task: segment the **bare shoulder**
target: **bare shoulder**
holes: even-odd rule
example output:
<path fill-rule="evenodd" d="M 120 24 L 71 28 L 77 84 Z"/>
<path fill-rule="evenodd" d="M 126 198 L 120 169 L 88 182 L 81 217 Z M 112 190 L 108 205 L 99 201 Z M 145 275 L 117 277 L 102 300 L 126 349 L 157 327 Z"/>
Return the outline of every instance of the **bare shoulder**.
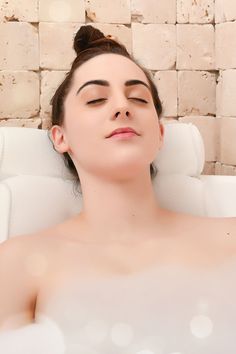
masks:
<path fill-rule="evenodd" d="M 221 234 L 225 234 L 230 233 L 228 234 L 236 236 L 236 217 L 217 217 L 199 216 L 193 215 L 188 213 L 168 211 L 167 215 L 171 221 L 174 217 L 177 221 L 178 220 L 177 224 L 182 227 L 185 228 L 185 227 L 198 230 L 204 231 L 204 229 Z"/>
<path fill-rule="evenodd" d="M 204 227 L 205 226 L 207 230 L 211 231 L 213 238 L 214 234 L 220 237 L 222 237 L 221 236 L 230 238 L 236 242 L 236 217 L 201 217 L 199 221 L 202 222 L 202 226 Z"/>
<path fill-rule="evenodd" d="M 179 213 L 174 212 L 174 215 L 178 218 L 180 223 L 182 223 L 182 225 L 190 226 L 201 230 L 204 231 L 204 228 L 209 231 L 215 232 L 221 234 L 227 234 L 234 235 L 236 238 L 236 216 L 234 217 L 218 217 L 198 216 L 186 213 Z"/>
<path fill-rule="evenodd" d="M 28 234 L 24 235 L 24 234 L 12 237 L 0 243 L 0 252 L 2 253 L 9 252 L 9 256 L 11 254 L 10 253 L 16 257 L 18 256 L 22 256 L 28 254 L 35 249 L 41 246 L 44 244 L 46 239 L 43 233 L 36 233 L 34 234 Z"/>
<path fill-rule="evenodd" d="M 47 270 L 52 262 L 52 245 L 50 248 L 50 242 L 48 242 L 49 238 L 46 237 L 44 233 L 36 233 L 34 234 L 20 235 L 12 237 L 5 241 L 0 244 L 0 265 L 4 265 L 3 269 L 7 267 L 15 270 L 16 276 L 20 277 L 31 284 L 35 288 L 39 285 L 40 281 L 45 275 Z"/>
<path fill-rule="evenodd" d="M 193 235 L 197 233 L 197 237 L 203 242 L 208 240 L 210 245 L 218 247 L 222 247 L 222 251 L 225 250 L 230 252 L 234 252 L 236 256 L 236 217 L 190 217 L 189 220 L 190 225 L 192 224 Z"/>
<path fill-rule="evenodd" d="M 3 259 L 3 257 L 8 255 L 8 259 L 13 258 L 11 259 L 15 259 L 22 256 L 26 254 L 26 252 L 29 252 L 29 248 L 32 243 L 33 239 L 33 235 L 20 235 L 18 236 L 12 237 L 0 243 L 0 259 Z"/>
<path fill-rule="evenodd" d="M 1 289 L 0 304 L 0 329 L 14 329 L 27 324 L 32 323 L 34 316 L 34 311 L 38 289 L 40 284 L 40 269 L 38 260 L 34 260 L 33 245 L 34 238 L 33 235 L 21 235 L 10 238 L 0 244 L 0 285 Z"/>

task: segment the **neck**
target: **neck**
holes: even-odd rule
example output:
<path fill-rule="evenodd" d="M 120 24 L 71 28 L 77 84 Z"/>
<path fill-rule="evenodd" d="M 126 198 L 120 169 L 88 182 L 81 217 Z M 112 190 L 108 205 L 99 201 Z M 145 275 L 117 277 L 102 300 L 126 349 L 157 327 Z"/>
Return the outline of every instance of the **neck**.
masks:
<path fill-rule="evenodd" d="M 75 231 L 79 226 L 82 227 L 80 234 L 85 235 L 82 241 L 92 243 L 105 243 L 116 242 L 118 243 L 144 241 L 148 239 L 149 235 L 157 235 L 165 225 L 164 219 L 166 215 L 172 213 L 167 210 L 161 208 L 158 203 L 151 180 L 147 178 L 145 182 L 142 178 L 142 184 L 137 181 L 132 181 L 132 183 L 116 184 L 117 185 L 106 183 L 94 186 L 90 182 L 82 188 L 83 194 L 83 207 L 81 213 L 72 218 L 71 229 Z M 73 235 L 77 233 L 72 231 Z"/>

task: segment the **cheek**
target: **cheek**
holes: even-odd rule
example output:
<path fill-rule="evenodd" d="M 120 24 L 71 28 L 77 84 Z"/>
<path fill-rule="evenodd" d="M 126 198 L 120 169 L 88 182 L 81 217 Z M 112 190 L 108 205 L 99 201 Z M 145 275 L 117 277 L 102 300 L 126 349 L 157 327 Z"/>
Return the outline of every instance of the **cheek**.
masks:
<path fill-rule="evenodd" d="M 99 150 L 99 132 L 101 136 L 101 131 L 102 130 L 94 127 L 93 128 L 86 124 L 82 124 L 82 122 L 78 122 L 75 124 L 71 125 L 71 128 L 69 138 L 69 142 L 71 149 L 73 153 L 78 159 L 78 160 L 86 158 L 86 157 L 89 158 L 89 155 L 97 153 L 96 152 L 96 150 Z"/>
<path fill-rule="evenodd" d="M 160 133 L 159 122 L 157 116 L 154 120 L 153 118 L 148 121 L 148 124 L 145 130 L 145 137 L 146 145 L 150 152 L 151 150 L 152 152 L 153 155 L 154 153 L 154 158 L 157 153 L 159 149 L 160 143 L 161 145 L 160 138 L 161 140 Z"/>

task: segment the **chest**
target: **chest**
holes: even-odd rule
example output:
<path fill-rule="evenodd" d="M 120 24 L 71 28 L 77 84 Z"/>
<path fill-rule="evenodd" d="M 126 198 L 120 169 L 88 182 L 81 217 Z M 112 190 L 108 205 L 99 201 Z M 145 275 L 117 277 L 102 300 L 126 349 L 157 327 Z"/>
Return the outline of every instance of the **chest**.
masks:
<path fill-rule="evenodd" d="M 195 226 L 187 230 L 188 234 L 179 234 L 175 241 L 166 237 L 164 241 L 138 247 L 77 247 L 75 243 L 62 243 L 60 247 L 52 247 L 51 265 L 40 286 L 35 314 L 36 322 L 43 315 L 50 319 L 60 328 L 66 342 L 67 354 L 89 353 L 104 354 L 112 353 L 149 354 L 155 353 L 162 354 L 185 353 L 196 354 L 235 354 L 236 346 L 234 338 L 236 325 L 236 282 L 236 257 L 235 244 L 230 243 L 222 236 L 226 229 L 217 227 L 211 228 L 210 232 L 205 226 L 201 233 Z"/>
<path fill-rule="evenodd" d="M 60 289 L 67 288 L 67 284 L 78 284 L 78 287 L 85 282 L 90 284 L 102 282 L 105 279 L 129 279 L 142 277 L 142 274 L 148 275 L 152 270 L 165 269 L 162 267 L 172 267 L 173 271 L 179 267 L 186 270 L 193 270 L 195 275 L 200 274 L 204 275 L 205 273 L 216 269 L 229 261 L 236 259 L 236 255 L 235 248 L 226 243 L 213 242 L 209 237 L 194 238 L 186 237 L 179 237 L 174 240 L 165 237 L 134 245 L 111 245 L 107 246 L 84 244 L 67 241 L 58 242 L 56 248 L 53 244 L 47 249 L 51 249 L 50 256 L 50 261 L 46 270 L 39 282 L 39 287 L 37 303 L 42 308 L 50 297 Z M 73 289 L 68 291 L 73 293 Z M 72 286 L 68 285 L 68 289 Z"/>
<path fill-rule="evenodd" d="M 236 274 L 236 260 L 232 260 L 209 270 L 188 268 L 182 265 L 165 265 L 154 267 L 132 275 L 101 276 L 96 279 L 79 279 L 75 277 L 68 277 L 61 282 L 58 280 L 51 283 L 51 287 L 48 292 L 44 292 L 39 300 L 36 313 L 36 321 L 42 314 L 53 320 L 63 333 L 68 350 L 67 354 L 82 352 L 117 353 L 147 351 L 165 353 L 180 352 L 212 354 L 225 352 L 235 354 L 236 347 L 233 328 L 236 328 L 236 286 L 234 281 Z"/>

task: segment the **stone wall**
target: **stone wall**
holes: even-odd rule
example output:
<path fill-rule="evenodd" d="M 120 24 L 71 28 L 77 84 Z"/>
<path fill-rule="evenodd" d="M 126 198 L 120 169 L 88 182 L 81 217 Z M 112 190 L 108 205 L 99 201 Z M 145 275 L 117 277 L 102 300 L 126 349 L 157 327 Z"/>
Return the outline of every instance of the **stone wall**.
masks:
<path fill-rule="evenodd" d="M 50 98 L 70 67 L 75 55 L 72 49 L 73 36 L 82 24 L 91 24 L 103 31 L 105 35 L 110 34 L 116 37 L 125 44 L 130 53 L 151 72 L 158 89 L 164 108 L 162 121 L 173 121 L 191 122 L 199 128 L 205 144 L 206 158 L 204 173 L 209 174 L 236 175 L 236 0 L 80 0 L 0 0 L 0 126 L 23 126 L 44 129 L 50 128 Z"/>

